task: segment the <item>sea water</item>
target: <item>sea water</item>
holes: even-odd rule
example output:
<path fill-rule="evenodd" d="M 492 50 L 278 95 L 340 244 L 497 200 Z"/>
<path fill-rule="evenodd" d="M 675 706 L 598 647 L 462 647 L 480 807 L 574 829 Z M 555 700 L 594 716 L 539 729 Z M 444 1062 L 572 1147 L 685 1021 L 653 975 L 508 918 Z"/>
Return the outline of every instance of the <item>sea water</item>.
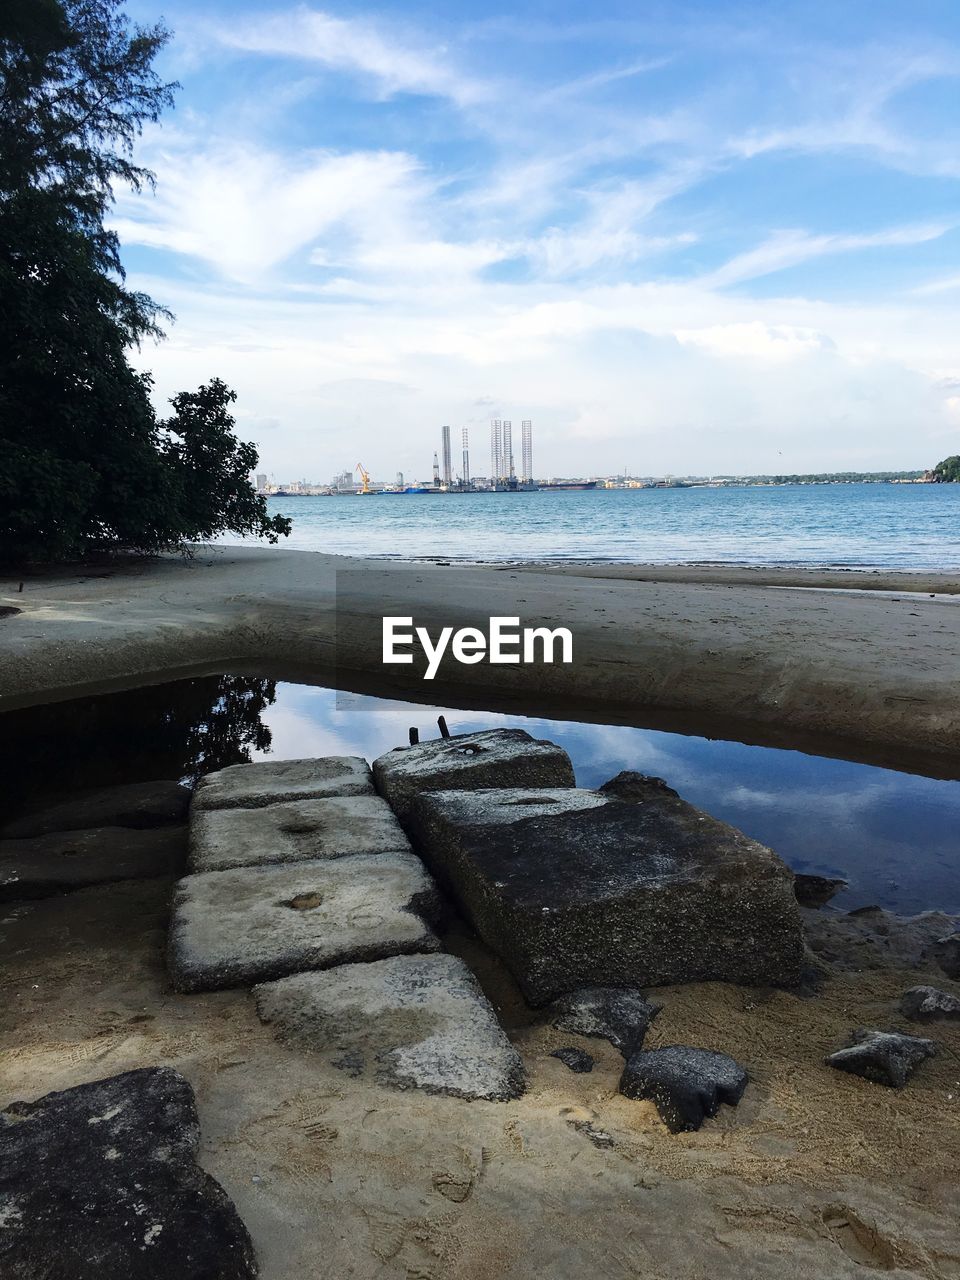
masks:
<path fill-rule="evenodd" d="M 881 483 L 747 487 L 450 494 L 269 498 L 269 511 L 293 518 L 293 535 L 281 544 L 291 548 L 375 557 L 497 561 L 522 560 L 576 560 L 647 563 L 701 563 L 922 570 L 960 569 L 960 486 Z"/>

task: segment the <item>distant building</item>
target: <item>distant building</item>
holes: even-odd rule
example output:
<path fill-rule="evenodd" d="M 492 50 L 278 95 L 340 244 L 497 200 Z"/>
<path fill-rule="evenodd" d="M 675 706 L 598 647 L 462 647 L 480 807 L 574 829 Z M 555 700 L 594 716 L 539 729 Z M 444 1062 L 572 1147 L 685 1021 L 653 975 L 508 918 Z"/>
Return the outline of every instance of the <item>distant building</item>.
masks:
<path fill-rule="evenodd" d="M 267 475 L 262 473 L 256 475 L 255 481 L 256 489 L 259 493 L 265 492 L 267 487 L 268 479 Z"/>

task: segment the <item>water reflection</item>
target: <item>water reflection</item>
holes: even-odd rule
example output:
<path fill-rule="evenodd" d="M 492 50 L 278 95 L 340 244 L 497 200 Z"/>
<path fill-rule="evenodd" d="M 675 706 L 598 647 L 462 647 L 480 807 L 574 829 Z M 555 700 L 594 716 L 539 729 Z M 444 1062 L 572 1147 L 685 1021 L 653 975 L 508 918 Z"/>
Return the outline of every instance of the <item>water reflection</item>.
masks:
<path fill-rule="evenodd" d="M 178 777 L 192 781 L 205 772 L 252 759 L 358 754 L 370 759 L 407 740 L 408 727 L 416 724 L 424 738 L 436 732 L 435 717 L 442 710 L 453 732 L 511 724 L 560 743 L 572 756 L 579 784 L 594 787 L 625 767 L 661 776 L 686 799 L 775 849 L 794 869 L 848 878 L 851 887 L 834 902 L 847 908 L 876 903 L 905 914 L 934 908 L 960 912 L 960 784 L 802 753 L 635 728 L 560 721 L 487 712 L 436 708 L 257 678 L 229 675 L 196 679 L 10 713 L 0 717 L 0 757 L 9 796 L 25 808 L 71 790 L 139 780 Z"/>
<path fill-rule="evenodd" d="M 0 765 L 12 806 L 27 809 L 37 800 L 86 788 L 163 778 L 180 778 L 193 784 L 204 772 L 256 758 L 271 750 L 272 732 L 263 715 L 276 699 L 276 681 L 244 676 L 220 675 L 145 687 L 131 691 L 8 712 L 0 718 Z"/>

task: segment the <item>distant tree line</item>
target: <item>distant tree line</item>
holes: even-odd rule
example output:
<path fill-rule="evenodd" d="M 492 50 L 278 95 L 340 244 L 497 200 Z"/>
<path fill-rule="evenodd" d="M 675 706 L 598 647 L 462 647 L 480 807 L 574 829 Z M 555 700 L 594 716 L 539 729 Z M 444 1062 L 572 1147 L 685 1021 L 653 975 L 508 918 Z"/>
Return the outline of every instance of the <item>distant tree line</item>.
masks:
<path fill-rule="evenodd" d="M 163 26 L 131 27 L 117 0 L 4 0 L 0 7 L 0 560 L 9 563 L 76 558 L 107 547 L 152 553 L 229 531 L 277 540 L 291 529 L 289 520 L 269 514 L 250 482 L 258 451 L 233 435 L 232 392 L 220 379 L 172 398 L 173 415 L 159 420 L 151 404 L 151 375 L 134 370 L 127 354 L 145 339 L 161 337 L 161 322 L 173 318 L 146 295 L 126 288 L 117 235 L 104 224 L 119 183 L 140 190 L 153 184 L 153 175 L 132 162 L 133 143 L 144 126 L 172 104 L 175 84 L 162 82 L 151 65 L 170 35 Z"/>
<path fill-rule="evenodd" d="M 931 473 L 934 481 L 941 483 L 960 483 L 960 455 L 953 455 L 938 463 Z"/>

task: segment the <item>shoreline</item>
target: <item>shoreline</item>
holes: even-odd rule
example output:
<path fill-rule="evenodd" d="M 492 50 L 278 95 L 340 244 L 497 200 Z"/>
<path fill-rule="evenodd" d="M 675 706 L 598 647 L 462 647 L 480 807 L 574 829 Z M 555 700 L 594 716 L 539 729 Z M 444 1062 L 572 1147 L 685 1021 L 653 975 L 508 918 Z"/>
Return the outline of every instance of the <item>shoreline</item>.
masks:
<path fill-rule="evenodd" d="M 960 615 L 953 606 L 960 587 L 957 575 L 869 573 L 838 570 L 811 572 L 723 566 L 452 564 L 363 560 L 320 553 L 218 544 L 201 548 L 192 560 L 170 557 L 48 572 L 29 579 L 0 581 L 0 604 L 22 611 L 0 619 L 0 710 L 175 678 L 188 672 L 261 668 L 296 671 L 308 680 L 421 701 L 462 700 L 536 709 L 589 710 L 589 716 L 777 745 L 819 744 L 819 754 L 873 753 L 946 757 L 960 749 Z M 524 624 L 569 625 L 577 639 L 573 667 L 444 666 L 445 680 L 385 679 L 380 659 L 380 619 L 384 613 L 414 613 L 420 623 L 468 624 L 479 615 L 520 614 Z"/>

